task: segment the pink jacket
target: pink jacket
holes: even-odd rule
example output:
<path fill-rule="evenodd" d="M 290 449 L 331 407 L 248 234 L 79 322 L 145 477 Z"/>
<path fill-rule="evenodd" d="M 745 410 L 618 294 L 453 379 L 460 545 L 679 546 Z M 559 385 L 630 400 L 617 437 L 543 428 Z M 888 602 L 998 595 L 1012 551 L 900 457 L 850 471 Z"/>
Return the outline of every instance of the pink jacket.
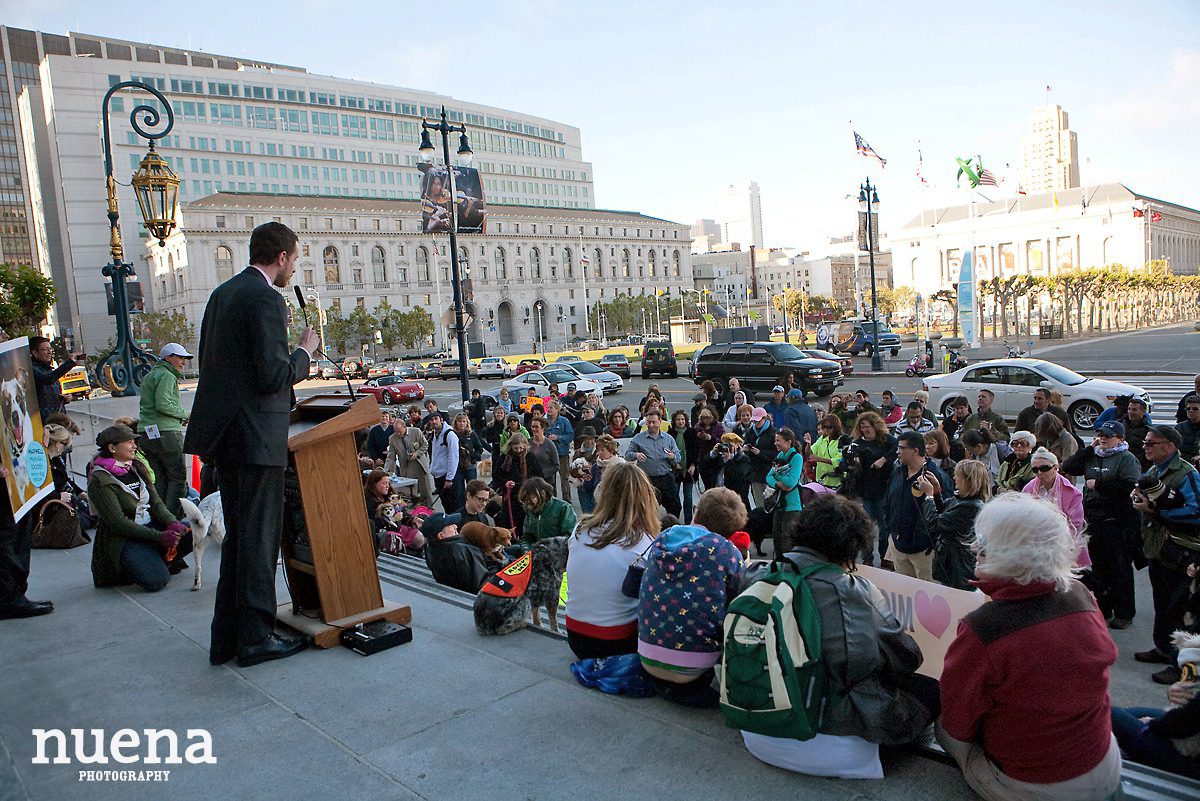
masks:
<path fill-rule="evenodd" d="M 1082 534 L 1085 524 L 1083 506 L 1083 493 L 1068 479 L 1061 472 L 1057 475 L 1055 485 L 1048 498 L 1055 501 L 1070 523 L 1073 535 L 1082 540 Z M 1040 497 L 1040 481 L 1036 476 L 1026 484 L 1022 491 L 1035 497 Z M 1082 544 L 1077 564 L 1081 567 L 1089 567 L 1092 563 L 1086 545 Z"/>

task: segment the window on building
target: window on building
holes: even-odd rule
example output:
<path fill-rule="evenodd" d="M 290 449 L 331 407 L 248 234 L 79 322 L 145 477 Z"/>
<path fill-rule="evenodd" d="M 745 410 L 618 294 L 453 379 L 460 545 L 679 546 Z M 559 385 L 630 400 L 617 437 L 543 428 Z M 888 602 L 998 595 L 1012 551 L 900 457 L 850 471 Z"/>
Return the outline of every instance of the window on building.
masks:
<path fill-rule="evenodd" d="M 215 227 L 218 229 L 224 229 L 226 226 L 226 220 L 225 215 L 216 215 L 215 220 Z"/>
<path fill-rule="evenodd" d="M 531 277 L 536 280 L 541 278 L 541 259 L 539 249 L 535 247 L 530 250 L 530 255 Z"/>
<path fill-rule="evenodd" d="M 622 249 L 621 258 L 621 276 L 627 278 L 631 277 L 630 253 L 629 249 Z"/>
<path fill-rule="evenodd" d="M 564 274 L 566 278 L 570 279 L 574 277 L 574 270 L 572 252 L 569 248 L 563 248 L 563 260 Z"/>
<path fill-rule="evenodd" d="M 507 280 L 506 254 L 504 248 L 497 248 L 495 252 L 494 261 L 496 268 L 496 280 L 503 281 Z"/>
<path fill-rule="evenodd" d="M 676 277 L 681 277 L 681 253 L 678 249 L 673 252 L 673 275 Z"/>
<path fill-rule="evenodd" d="M 381 246 L 374 246 L 371 252 L 371 259 L 373 276 L 373 280 L 377 283 L 381 283 L 386 282 L 387 278 L 386 273 L 386 262 L 384 250 Z"/>
<path fill-rule="evenodd" d="M 332 246 L 328 246 L 324 249 L 323 258 L 326 284 L 341 284 L 340 273 L 339 255 L 336 248 Z"/>
<path fill-rule="evenodd" d="M 230 248 L 221 244 L 216 250 L 216 270 L 218 283 L 222 283 L 232 278 L 234 269 L 232 252 Z"/>
<path fill-rule="evenodd" d="M 363 272 L 362 268 L 357 268 L 353 268 L 352 274 L 353 278 L 353 283 L 360 286 L 363 282 Z"/>
<path fill-rule="evenodd" d="M 313 284 L 314 276 L 314 271 L 310 269 L 305 269 L 303 273 L 304 277 L 304 282 L 306 286 L 310 286 Z"/>
<path fill-rule="evenodd" d="M 650 277 L 657 277 L 657 268 L 655 251 L 651 249 L 648 255 Z"/>
<path fill-rule="evenodd" d="M 427 282 L 431 281 L 428 248 L 421 246 L 417 248 L 416 256 L 417 262 L 417 280 L 420 282 Z"/>

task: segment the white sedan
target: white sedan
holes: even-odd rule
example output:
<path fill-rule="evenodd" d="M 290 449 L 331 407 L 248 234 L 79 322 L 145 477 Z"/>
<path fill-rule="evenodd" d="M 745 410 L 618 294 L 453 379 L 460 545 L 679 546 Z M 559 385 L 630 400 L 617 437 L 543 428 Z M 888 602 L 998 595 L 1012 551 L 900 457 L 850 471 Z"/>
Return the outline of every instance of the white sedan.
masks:
<path fill-rule="evenodd" d="M 979 389 L 989 389 L 996 395 L 992 409 L 1009 421 L 1014 421 L 1022 410 L 1032 404 L 1034 392 L 1041 387 L 1062 394 L 1064 408 L 1076 429 L 1090 429 L 1096 417 L 1119 396 L 1132 395 L 1145 400 L 1148 414 L 1152 409 L 1150 396 L 1145 389 L 1134 385 L 1101 379 L 1088 378 L 1058 364 L 1038 359 L 998 359 L 975 363 L 950 374 L 929 376 L 923 380 L 923 387 L 930 395 L 929 406 L 945 415 L 950 401 L 958 395 L 966 395 L 974 409 Z"/>
<path fill-rule="evenodd" d="M 478 378 L 498 377 L 502 379 L 511 377 L 515 375 L 515 366 L 502 357 L 484 357 L 478 362 L 473 371 Z"/>
<path fill-rule="evenodd" d="M 511 388 L 521 388 L 536 387 L 540 389 L 548 389 L 550 384 L 558 384 L 560 392 L 566 393 L 570 387 L 590 393 L 602 390 L 601 384 L 584 379 L 577 373 L 563 367 L 548 367 L 543 369 L 527 372 L 503 382 L 503 386 Z"/>
<path fill-rule="evenodd" d="M 579 374 L 581 378 L 594 382 L 600 385 L 604 394 L 616 393 L 623 389 L 624 384 L 622 378 L 617 374 L 600 367 L 594 363 L 582 360 L 567 362 L 560 359 L 548 367 L 565 369 Z"/>

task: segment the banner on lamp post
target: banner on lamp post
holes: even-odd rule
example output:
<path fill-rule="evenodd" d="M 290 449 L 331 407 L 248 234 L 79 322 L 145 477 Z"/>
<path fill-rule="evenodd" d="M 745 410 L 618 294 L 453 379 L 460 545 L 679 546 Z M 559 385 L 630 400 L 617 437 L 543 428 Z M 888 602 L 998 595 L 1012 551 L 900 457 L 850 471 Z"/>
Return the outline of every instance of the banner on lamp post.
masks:
<path fill-rule="evenodd" d="M 446 167 L 437 167 L 427 164 L 419 164 L 418 169 L 422 172 L 421 189 L 421 209 L 422 231 L 426 233 L 449 233 L 451 226 L 451 207 L 450 183 Z M 458 208 L 458 233 L 485 233 L 487 209 L 481 178 L 478 170 L 468 167 L 454 166 L 454 176 L 455 202 Z"/>
<path fill-rule="evenodd" d="M 957 286 L 957 292 L 959 327 L 960 335 L 964 342 L 971 343 L 976 342 L 976 309 L 977 295 L 974 277 L 974 261 L 971 251 L 967 250 L 963 255 Z"/>
<path fill-rule="evenodd" d="M 871 230 L 870 242 L 868 245 L 867 216 L 867 212 L 860 211 L 858 214 L 858 249 L 862 251 L 879 252 L 879 237 L 878 212 L 871 212 L 870 217 Z"/>

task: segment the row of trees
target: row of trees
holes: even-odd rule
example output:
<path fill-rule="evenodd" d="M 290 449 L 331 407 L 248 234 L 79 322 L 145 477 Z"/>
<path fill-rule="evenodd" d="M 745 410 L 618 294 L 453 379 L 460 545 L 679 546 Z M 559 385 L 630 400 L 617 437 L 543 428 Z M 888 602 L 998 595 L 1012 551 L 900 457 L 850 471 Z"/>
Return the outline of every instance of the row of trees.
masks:
<path fill-rule="evenodd" d="M 1031 332 L 1034 309 L 1050 308 L 1049 321 L 1062 322 L 1064 336 L 1086 331 L 1130 329 L 1200 317 L 1200 276 L 1177 276 L 1172 273 L 1166 261 L 1151 261 L 1146 270 L 1133 272 L 1118 263 L 1099 268 L 1069 270 L 1050 276 L 1021 274 L 984 280 L 979 283 L 980 306 L 991 315 L 991 336 L 1008 336 L 1010 323 L 1016 324 L 1024 317 L 1024 329 Z M 957 296 L 954 289 L 943 289 L 930 296 L 930 302 L 942 302 L 950 307 L 954 322 L 954 334 L 958 334 Z"/>
<path fill-rule="evenodd" d="M 428 342 L 435 332 L 433 319 L 425 308 L 413 308 L 405 312 L 392 306 L 385 297 L 372 311 L 357 305 L 345 316 L 340 308 L 332 306 L 327 309 L 324 330 L 327 350 L 331 353 L 360 353 L 363 346 L 374 344 L 388 352 L 398 347 L 412 349 Z M 303 315 L 293 311 L 290 323 L 292 338 L 296 339 L 306 324 Z M 310 314 L 309 322 L 315 329 L 319 328 L 318 323 Z M 376 340 L 376 331 L 381 336 Z"/>

